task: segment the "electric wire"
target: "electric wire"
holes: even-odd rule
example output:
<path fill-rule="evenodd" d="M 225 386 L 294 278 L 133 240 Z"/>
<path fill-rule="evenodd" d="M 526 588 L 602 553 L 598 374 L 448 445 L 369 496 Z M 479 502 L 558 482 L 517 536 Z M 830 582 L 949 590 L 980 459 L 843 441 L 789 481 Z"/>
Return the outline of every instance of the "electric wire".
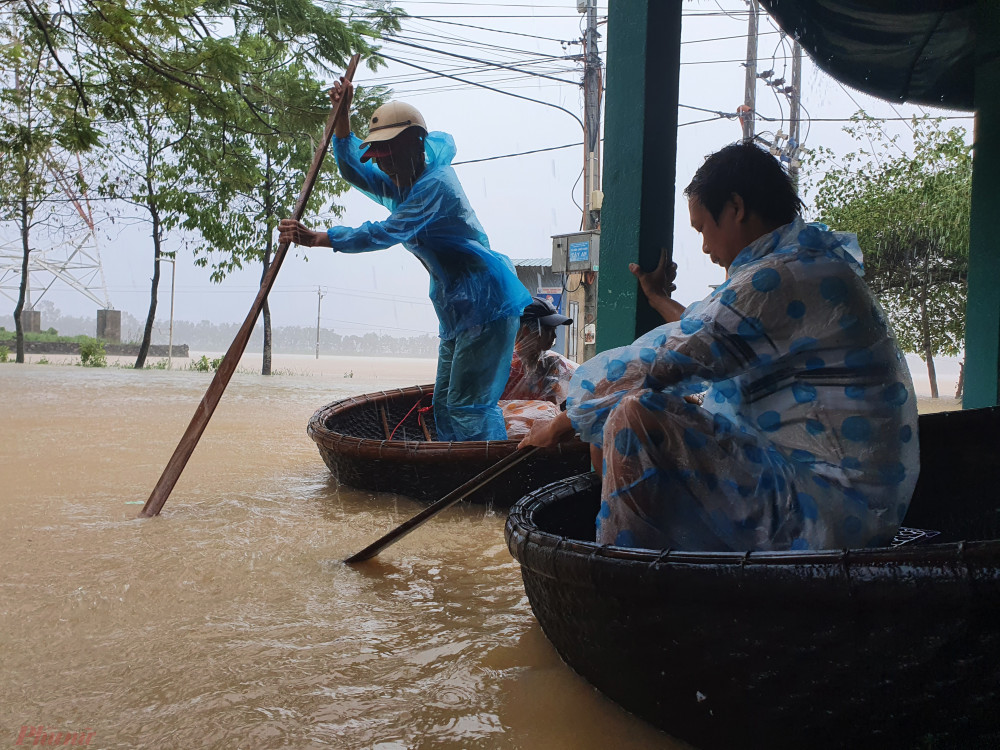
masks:
<path fill-rule="evenodd" d="M 438 50 L 410 42 L 400 41 L 391 37 L 385 41 L 435 53 L 437 54 L 464 60 L 524 74 L 533 75 L 537 77 L 556 81 L 560 83 L 576 85 L 576 82 L 569 81 L 540 73 L 525 70 L 460 54 Z"/>
<path fill-rule="evenodd" d="M 453 79 L 463 83 L 486 89 L 491 91 L 556 109 L 570 115 L 584 129 L 583 121 L 576 115 L 569 110 L 555 104 L 535 99 L 499 89 L 472 81 L 465 80 L 445 73 L 439 73 L 433 70 L 397 58 L 382 54 L 384 58 L 437 75 Z"/>
<path fill-rule="evenodd" d="M 535 149 L 507 154 L 453 162 L 453 166 L 485 162 L 508 158 L 560 150 L 583 146 L 582 140 L 581 142 L 556 146 Z"/>

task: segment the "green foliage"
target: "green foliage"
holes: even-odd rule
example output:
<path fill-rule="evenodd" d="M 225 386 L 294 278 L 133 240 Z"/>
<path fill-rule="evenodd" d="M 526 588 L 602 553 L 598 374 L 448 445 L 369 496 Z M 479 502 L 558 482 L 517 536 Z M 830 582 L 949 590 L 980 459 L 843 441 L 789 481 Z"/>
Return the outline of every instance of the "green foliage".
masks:
<path fill-rule="evenodd" d="M 86 335 L 70 336 L 61 336 L 56 333 L 49 333 L 55 329 L 50 328 L 49 331 L 24 333 L 24 341 L 29 342 L 62 343 L 83 343 L 92 339 Z M 6 331 L 0 327 L 0 340 L 13 336 L 13 332 Z"/>
<path fill-rule="evenodd" d="M 197 265 L 210 268 L 212 281 L 219 282 L 248 262 L 269 264 L 278 220 L 291 215 L 331 110 L 325 87 L 309 66 L 268 40 L 255 38 L 243 40 L 248 58 L 266 60 L 268 64 L 248 73 L 254 85 L 243 95 L 249 104 L 241 113 L 242 119 L 220 129 L 217 123 L 204 120 L 194 123 L 189 147 L 180 157 L 179 176 L 202 189 L 186 191 L 180 198 L 184 204 L 170 206 L 184 216 L 183 227 L 198 233 L 199 239 L 194 248 Z M 350 188 L 337 174 L 333 157 L 326 158 L 310 199 L 313 213 Z M 385 89 L 357 89 L 352 110 L 356 119 L 365 120 L 386 99 Z M 331 215 L 340 216 L 341 208 L 329 205 Z"/>
<path fill-rule="evenodd" d="M 243 42 L 252 37 L 293 52 L 303 63 L 324 74 L 342 70 L 351 52 L 360 52 L 373 71 L 381 62 L 373 43 L 383 34 L 398 31 L 401 12 L 382 2 L 340 4 L 302 0 L 216 0 L 209 2 L 164 2 L 160 0 L 91 0 L 68 12 L 64 3 L 47 8 L 44 0 L 32 0 L 43 11 L 30 16 L 40 33 L 63 44 L 55 44 L 66 70 L 81 71 L 70 78 L 81 105 L 99 107 L 109 120 L 130 109 L 137 93 L 161 101 L 188 99 L 199 116 L 226 118 L 228 109 L 254 86 L 249 72 L 271 63 L 278 67 L 283 61 L 250 56 Z"/>
<path fill-rule="evenodd" d="M 28 230 L 43 219 L 34 215 L 57 188 L 49 175 L 70 173 L 78 191 L 93 182 L 104 196 L 142 208 L 152 225 L 153 273 L 149 309 L 136 366 L 143 366 L 155 316 L 160 258 L 172 254 L 161 246 L 165 233 L 181 227 L 198 234 L 198 259 L 220 280 L 245 262 L 260 260 L 269 267 L 276 220 L 289 214 L 330 109 L 321 80 L 342 73 L 351 54 L 357 51 L 374 72 L 382 62 L 376 46 L 380 37 L 399 31 L 402 12 L 379 0 L 344 4 L 313 0 L 218 0 L 203 2 L 148 0 L 90 0 L 75 5 L 49 0 L 11 3 L 0 24 L 0 221 L 16 217 L 24 240 L 24 263 L 28 264 Z M 331 159 L 321 177 L 312 204 L 315 210 L 347 187 L 332 171 Z M 381 102 L 383 90 L 357 91 L 355 118 L 362 118 Z M 70 156 L 97 146 L 103 149 L 88 164 L 94 175 L 67 168 Z M 14 318 L 24 306 L 24 285 Z"/>
<path fill-rule="evenodd" d="M 207 372 L 211 371 L 210 363 L 206 355 L 202 355 L 200 359 L 192 361 L 189 366 L 189 369 L 196 371 Z"/>
<path fill-rule="evenodd" d="M 87 115 L 76 108 L 77 92 L 69 83 L 70 77 L 54 50 L 65 41 L 59 27 L 42 30 L 33 22 L 39 15 L 50 16 L 44 2 L 11 4 L 0 20 L 0 181 L 0 222 L 11 222 L 21 239 L 21 281 L 14 313 L 18 335 L 16 357 L 18 362 L 24 361 L 21 315 L 27 300 L 27 277 L 34 230 L 41 227 L 56 232 L 66 220 L 49 199 L 67 185 L 58 180 L 72 158 L 96 145 L 100 134 Z"/>
<path fill-rule="evenodd" d="M 32 0 L 25 18 L 36 38 L 45 40 L 55 63 L 68 78 L 59 89 L 76 107 L 66 123 L 90 121 L 74 116 L 77 110 L 101 116 L 109 132 L 104 158 L 93 162 L 102 172 L 95 181 L 103 194 L 141 208 L 152 225 L 153 275 L 148 313 L 136 366 L 144 364 L 155 316 L 160 256 L 170 254 L 161 244 L 168 232 L 181 227 L 198 233 L 199 263 L 211 267 L 218 281 L 248 260 L 263 259 L 266 268 L 271 250 L 262 242 L 290 206 L 285 194 L 296 195 L 301 182 L 301 151 L 313 152 L 329 109 L 320 80 L 341 74 L 351 54 L 357 51 L 374 72 L 381 63 L 375 42 L 383 35 L 399 31 L 402 12 L 379 0 L 347 4 L 308 0 L 216 0 L 209 2 L 164 2 L 160 0 L 91 0 L 75 6 Z M 321 178 L 314 207 L 347 187 L 331 174 Z M 100 133 L 80 127 L 59 140 L 66 145 L 92 142 Z"/>
<path fill-rule="evenodd" d="M 51 363 L 50 362 L 47 358 L 45 355 L 41 356 L 37 362 L 37 364 L 43 365 L 47 365 Z"/>
<path fill-rule="evenodd" d="M 963 128 L 942 129 L 941 119 L 916 118 L 912 121 L 913 139 L 912 156 L 904 152 L 896 137 L 891 138 L 863 113 L 856 114 L 846 129 L 862 147 L 840 158 L 824 147 L 817 150 L 809 162 L 809 175 L 817 190 L 815 204 L 818 219 L 832 228 L 856 233 L 865 256 L 866 279 L 888 314 L 902 350 L 919 354 L 926 361 L 936 355 L 957 356 L 963 347 L 968 259 L 972 164 L 971 150 Z"/>
<path fill-rule="evenodd" d="M 100 340 L 87 337 L 87 340 L 81 343 L 79 348 L 82 365 L 88 367 L 106 367 L 108 363 L 105 349 L 104 342 Z"/>
<path fill-rule="evenodd" d="M 325 88 L 312 70 L 291 49 L 266 38 L 249 37 L 241 41 L 247 58 L 268 61 L 248 73 L 253 84 L 241 96 L 248 106 L 231 108 L 241 117 L 221 129 L 217 123 L 203 120 L 194 122 L 186 150 L 178 158 L 178 182 L 202 187 L 177 196 L 184 205 L 171 204 L 172 216 L 183 215 L 182 227 L 197 233 L 199 240 L 194 246 L 195 264 L 211 269 L 211 279 L 218 283 L 245 264 L 260 263 L 262 278 L 269 267 L 275 250 L 276 227 L 281 218 L 291 216 L 331 111 Z M 337 173 L 333 157 L 326 158 L 310 196 L 311 215 L 350 187 Z M 384 101 L 384 90 L 356 90 L 354 114 L 366 116 Z M 265 302 L 261 316 L 265 330 L 262 374 L 270 374 L 271 345 L 269 305 Z M 338 216 L 342 209 L 331 204 L 330 213 Z"/>
<path fill-rule="evenodd" d="M 0 345 L 0 363 L 7 363 L 9 360 L 10 348 L 4 345 Z"/>
<path fill-rule="evenodd" d="M 222 361 L 222 357 L 216 358 L 209 360 L 206 355 L 202 355 L 200 359 L 191 362 L 189 369 L 202 372 L 212 372 L 217 371 Z"/>

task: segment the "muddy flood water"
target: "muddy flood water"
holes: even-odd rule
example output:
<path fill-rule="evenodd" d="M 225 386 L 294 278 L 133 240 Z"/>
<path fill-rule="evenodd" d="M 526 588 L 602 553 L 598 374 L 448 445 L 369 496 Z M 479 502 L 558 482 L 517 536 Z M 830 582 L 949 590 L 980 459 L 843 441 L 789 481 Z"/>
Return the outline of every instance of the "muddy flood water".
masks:
<path fill-rule="evenodd" d="M 334 373 L 303 372 L 270 377 L 237 373 L 159 519 L 136 519 L 209 383 L 211 375 L 187 371 L 141 371 L 46 365 L 0 365 L 0 387 L 4 405 L 0 445 L 0 747 L 15 746 L 23 727 L 88 734 L 90 748 L 678 748 L 683 746 L 616 707 L 563 664 L 540 630 L 524 594 L 519 569 L 503 542 L 504 515 L 461 504 L 445 512 L 366 565 L 352 569 L 339 562 L 421 509 L 411 499 L 338 488 L 304 429 L 315 409 L 345 395 L 433 380 L 433 361 L 370 361 L 337 363 Z"/>

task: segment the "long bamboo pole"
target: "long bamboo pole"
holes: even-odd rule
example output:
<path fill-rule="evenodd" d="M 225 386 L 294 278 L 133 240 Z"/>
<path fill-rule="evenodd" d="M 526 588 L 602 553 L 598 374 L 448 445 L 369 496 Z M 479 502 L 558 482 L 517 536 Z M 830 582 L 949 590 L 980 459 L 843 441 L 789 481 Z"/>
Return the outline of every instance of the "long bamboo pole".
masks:
<path fill-rule="evenodd" d="M 360 551 L 344 560 L 348 564 L 354 564 L 368 560 L 376 556 L 383 550 L 425 523 L 434 516 L 455 504 L 539 450 L 538 446 L 530 446 L 525 448 L 520 448 L 465 483 Z"/>
<path fill-rule="evenodd" d="M 245 320 L 223 359 L 205 395 L 196 410 L 189 425 L 140 513 L 140 517 L 150 517 L 158 515 L 183 471 L 223 394 L 247 345 L 249 338 L 289 247 L 289 243 L 280 243 L 275 255 Z M 342 97 L 333 109 L 327 121 L 322 141 L 316 151 L 293 211 L 293 219 L 300 220 L 317 178 L 334 131 L 334 126 L 344 102 Z M 352 81 L 360 56 L 356 53 L 350 60 L 344 78 L 348 81 Z"/>

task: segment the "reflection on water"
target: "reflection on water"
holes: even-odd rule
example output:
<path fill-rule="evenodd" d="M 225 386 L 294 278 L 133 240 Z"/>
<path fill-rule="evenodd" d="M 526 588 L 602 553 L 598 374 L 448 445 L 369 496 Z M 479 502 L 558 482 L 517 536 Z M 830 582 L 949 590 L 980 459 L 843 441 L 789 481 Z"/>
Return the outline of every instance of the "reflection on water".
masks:
<path fill-rule="evenodd" d="M 473 507 L 455 506 L 366 565 L 352 569 L 338 562 L 413 514 L 420 507 L 408 499 L 337 488 L 304 429 L 314 409 L 341 396 L 415 382 L 236 375 L 159 519 L 135 519 L 208 385 L 209 377 L 189 372 L 107 370 L 0 365 L 4 403 L 0 521 L 5 537 L 0 552 L 0 743 L 13 745 L 22 726 L 45 725 L 47 731 L 94 731 L 90 747 L 585 748 L 679 747 L 607 701 L 563 665 L 540 631 L 524 595 L 519 570 L 504 546 L 502 516 Z"/>

